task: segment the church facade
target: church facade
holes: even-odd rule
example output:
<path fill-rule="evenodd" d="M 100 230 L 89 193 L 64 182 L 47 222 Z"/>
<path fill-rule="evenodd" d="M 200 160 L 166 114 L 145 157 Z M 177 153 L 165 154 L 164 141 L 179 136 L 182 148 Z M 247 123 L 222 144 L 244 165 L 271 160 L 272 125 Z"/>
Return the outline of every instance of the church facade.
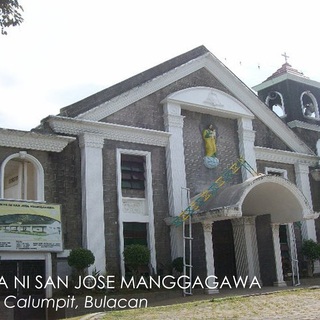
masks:
<path fill-rule="evenodd" d="M 237 276 L 256 278 L 264 285 L 286 285 L 285 278 L 293 272 L 292 260 L 299 260 L 299 273 L 304 269 L 300 243 L 305 239 L 319 240 L 319 183 L 312 176 L 319 163 L 320 138 L 318 102 L 320 98 L 320 84 L 308 79 L 286 65 L 271 78 L 256 87 L 258 96 L 225 67 L 213 54 L 201 46 L 62 109 L 58 115 L 45 118 L 38 127 L 29 132 L 0 129 L 0 192 L 1 228 L 0 267 L 3 273 L 13 269 L 30 270 L 30 265 L 37 266 L 36 272 L 49 276 L 70 274 L 66 259 L 72 248 L 85 247 L 95 254 L 95 264 L 91 268 L 107 274 L 125 275 L 126 270 L 122 252 L 127 244 L 135 243 L 146 244 L 150 251 L 149 274 L 165 275 L 171 272 L 170 263 L 176 258 L 184 256 L 185 247 L 192 247 L 192 263 L 193 276 L 205 277 L 213 274 L 219 278 Z M 185 209 L 196 203 L 184 224 L 176 223 Z M 184 228 L 189 230 L 192 224 L 192 241 L 184 239 Z M 296 97 L 287 90 L 289 82 Z M 45 295 L 50 296 L 52 292 L 48 289 Z"/>

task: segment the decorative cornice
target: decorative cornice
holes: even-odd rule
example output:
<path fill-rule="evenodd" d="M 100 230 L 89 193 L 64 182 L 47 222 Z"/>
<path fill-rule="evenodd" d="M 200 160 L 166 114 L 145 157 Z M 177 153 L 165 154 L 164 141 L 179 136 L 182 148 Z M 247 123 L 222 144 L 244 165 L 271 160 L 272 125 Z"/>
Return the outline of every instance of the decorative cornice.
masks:
<path fill-rule="evenodd" d="M 295 128 L 295 127 L 304 129 L 312 131 L 320 132 L 320 126 L 315 124 L 311 124 L 301 121 L 297 120 L 293 120 L 295 121 L 288 122 L 287 125 L 291 128 Z"/>
<path fill-rule="evenodd" d="M 246 225 L 251 225 L 252 227 L 255 223 L 255 220 L 256 216 L 242 216 L 241 218 L 233 219 L 231 220 L 233 228 L 234 227 L 238 227 Z"/>
<path fill-rule="evenodd" d="M 102 149 L 104 144 L 104 137 L 96 134 L 87 133 L 83 133 L 85 134 L 80 135 L 79 140 L 79 144 L 80 148 L 89 147 Z"/>
<path fill-rule="evenodd" d="M 206 222 L 202 222 L 203 231 L 206 232 L 212 233 L 212 222 L 204 221 Z"/>
<path fill-rule="evenodd" d="M 105 139 L 150 145 L 161 146 L 166 146 L 170 137 L 170 133 L 154 130 L 126 126 L 114 124 L 77 119 L 58 116 L 50 116 L 46 119 L 50 126 L 55 132 L 73 135 L 81 135 L 87 133 L 95 134 L 102 137 Z"/>
<path fill-rule="evenodd" d="M 307 164 L 297 163 L 295 165 L 295 171 L 296 175 L 306 175 L 308 176 L 310 171 L 309 168 L 309 166 Z"/>
<path fill-rule="evenodd" d="M 169 128 L 175 127 L 179 128 L 183 128 L 184 120 L 185 117 L 180 115 L 166 114 L 164 114 L 164 121 L 165 127 L 168 132 L 170 132 L 170 130 Z"/>
<path fill-rule="evenodd" d="M 72 137 L 66 137 L 54 135 L 42 134 L 33 132 L 19 131 L 14 130 L 0 129 L 0 146 L 7 147 L 19 148 L 36 150 L 43 151 L 60 152 L 71 142 L 76 139 Z"/>
<path fill-rule="evenodd" d="M 286 151 L 282 150 L 259 147 L 255 146 L 254 148 L 257 160 L 261 160 L 281 163 L 292 164 L 300 163 L 303 164 L 310 166 L 316 166 L 319 162 L 320 158 L 314 155 L 303 154 L 294 152 Z"/>
<path fill-rule="evenodd" d="M 286 73 L 282 75 L 263 82 L 260 84 L 253 87 L 253 90 L 258 91 L 260 91 L 271 86 L 286 80 L 291 80 L 302 83 L 318 88 L 320 88 L 320 83 L 316 81 L 305 78 L 303 78 L 300 76 L 295 75 Z"/>
<path fill-rule="evenodd" d="M 248 129 L 239 128 L 238 131 L 239 134 L 242 135 L 243 140 L 246 141 L 254 142 L 255 141 L 255 137 L 256 131 Z"/>

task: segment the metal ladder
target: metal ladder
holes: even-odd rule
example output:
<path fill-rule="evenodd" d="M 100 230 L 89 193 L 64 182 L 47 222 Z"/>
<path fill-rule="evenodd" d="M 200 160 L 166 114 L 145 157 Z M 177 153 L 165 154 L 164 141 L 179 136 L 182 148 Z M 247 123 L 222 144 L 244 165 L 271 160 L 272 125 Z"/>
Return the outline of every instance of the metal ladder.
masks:
<path fill-rule="evenodd" d="M 192 295 L 192 284 L 191 286 L 192 272 L 193 267 L 192 264 L 192 239 L 193 241 L 192 232 L 192 222 L 191 220 L 192 218 L 190 214 L 188 218 L 188 222 L 187 224 L 185 220 L 183 223 L 183 274 L 188 277 L 189 281 L 189 285 L 190 286 L 186 287 L 186 279 L 184 276 L 183 281 L 183 296 Z"/>
<path fill-rule="evenodd" d="M 296 244 L 296 240 L 294 227 L 294 223 L 288 223 L 287 226 L 287 237 L 289 245 L 290 251 L 291 264 L 292 272 L 292 285 L 295 286 L 299 286 L 300 284 L 299 268 L 297 252 Z"/>
<path fill-rule="evenodd" d="M 191 284 L 192 274 L 192 242 L 193 238 L 192 233 L 192 220 L 191 222 L 192 217 L 193 216 L 189 215 L 187 220 L 183 220 L 182 226 L 183 232 L 183 275 L 187 276 L 190 284 L 189 287 L 186 287 L 186 279 L 184 276 L 183 281 L 183 296 L 192 295 L 192 288 Z M 185 190 L 187 193 L 187 198 L 188 206 L 190 203 L 190 189 L 188 188 L 181 188 L 181 202 L 183 201 L 183 191 Z M 181 207 L 183 207 L 183 203 L 182 205 Z"/>
<path fill-rule="evenodd" d="M 186 277 L 183 278 L 183 292 L 184 296 L 188 295 L 192 295 L 192 287 L 191 283 L 192 277 L 192 239 L 193 241 L 192 232 L 192 216 L 203 204 L 205 202 L 213 196 L 215 196 L 218 190 L 231 180 L 234 175 L 243 167 L 254 176 L 259 175 L 245 159 L 241 157 L 228 168 L 223 171 L 221 176 L 214 181 L 207 190 L 205 190 L 194 200 L 190 203 L 190 188 L 181 187 L 181 208 L 185 207 L 183 203 L 183 190 L 187 191 L 187 197 L 188 205 L 185 210 L 180 213 L 180 215 L 175 217 L 173 224 L 176 226 L 182 225 L 183 233 L 183 274 L 188 277 L 190 284 L 188 288 L 186 288 Z"/>

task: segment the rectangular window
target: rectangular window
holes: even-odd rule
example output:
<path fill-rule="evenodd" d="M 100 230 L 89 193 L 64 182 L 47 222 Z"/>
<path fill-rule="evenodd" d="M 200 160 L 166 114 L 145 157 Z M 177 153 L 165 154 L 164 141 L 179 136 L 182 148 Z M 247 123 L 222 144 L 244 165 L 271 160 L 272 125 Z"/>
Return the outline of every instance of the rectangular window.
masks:
<path fill-rule="evenodd" d="M 269 175 L 277 176 L 282 177 L 286 179 L 287 179 L 287 170 L 278 168 L 265 167 L 265 173 Z"/>
<path fill-rule="evenodd" d="M 130 189 L 145 190 L 145 158 L 141 156 L 122 154 L 121 157 L 121 185 L 123 189 Z"/>
<path fill-rule="evenodd" d="M 131 222 L 124 222 L 123 225 L 124 242 L 124 246 L 135 244 L 147 245 L 147 224 L 145 223 Z"/>
<path fill-rule="evenodd" d="M 268 173 L 269 175 L 278 176 L 282 177 L 283 176 L 281 172 L 269 171 Z"/>

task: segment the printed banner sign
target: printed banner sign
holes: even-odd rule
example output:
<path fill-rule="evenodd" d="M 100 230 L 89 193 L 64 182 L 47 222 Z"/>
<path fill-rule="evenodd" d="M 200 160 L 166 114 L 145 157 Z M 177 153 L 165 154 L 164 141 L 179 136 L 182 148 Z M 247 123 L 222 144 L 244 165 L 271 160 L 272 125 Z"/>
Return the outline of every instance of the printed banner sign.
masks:
<path fill-rule="evenodd" d="M 0 251 L 48 251 L 53 252 L 62 251 L 62 238 L 60 205 L 34 202 L 10 201 L 0 201 Z"/>

